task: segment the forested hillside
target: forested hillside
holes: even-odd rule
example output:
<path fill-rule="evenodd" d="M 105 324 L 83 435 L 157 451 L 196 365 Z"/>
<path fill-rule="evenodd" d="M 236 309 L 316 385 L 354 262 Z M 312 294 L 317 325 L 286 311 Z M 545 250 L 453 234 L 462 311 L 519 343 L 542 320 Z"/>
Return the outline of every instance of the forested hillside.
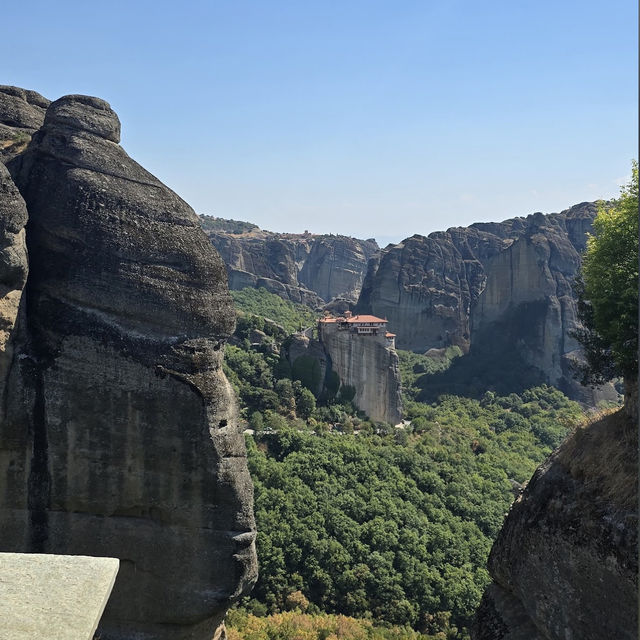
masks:
<path fill-rule="evenodd" d="M 262 616 L 296 608 L 311 614 L 332 613 L 412 628 L 426 634 L 444 633 L 447 638 L 462 638 L 489 578 L 485 568 L 488 552 L 513 498 L 537 466 L 582 418 L 581 408 L 558 391 L 545 385 L 504 396 L 488 391 L 476 400 L 447 394 L 428 404 L 417 401 L 427 380 L 450 367 L 460 353 L 455 347 L 429 357 L 400 351 L 408 425 L 398 429 L 370 422 L 341 395 L 311 403 L 308 390 L 283 363 L 278 351 L 287 333 L 271 321 L 243 312 L 238 323 L 236 345 L 229 348 L 226 360 L 229 378 L 239 392 L 245 418 L 256 433 L 248 438 L 250 472 L 254 481 L 260 577 L 241 619 L 247 625 L 246 610 Z M 244 309 L 268 308 L 270 293 L 245 291 L 237 300 Z M 300 309 L 287 302 L 279 309 L 278 324 L 300 324 Z M 249 341 L 249 335 L 259 327 L 264 336 L 261 342 Z"/>

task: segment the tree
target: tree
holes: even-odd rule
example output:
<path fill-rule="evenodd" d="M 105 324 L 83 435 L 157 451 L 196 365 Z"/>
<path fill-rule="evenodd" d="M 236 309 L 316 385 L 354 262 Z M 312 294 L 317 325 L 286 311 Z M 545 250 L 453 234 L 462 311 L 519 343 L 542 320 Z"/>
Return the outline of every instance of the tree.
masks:
<path fill-rule="evenodd" d="M 585 350 L 586 364 L 579 369 L 582 383 L 598 384 L 620 374 L 627 380 L 637 380 L 638 359 L 638 163 L 633 161 L 631 182 L 621 188 L 620 198 L 610 207 L 601 205 L 593 225 L 593 232 L 588 239 L 582 267 L 582 279 L 578 280 L 576 289 L 579 297 L 578 312 L 583 328 L 573 333 Z"/>
<path fill-rule="evenodd" d="M 300 417 L 307 420 L 312 414 L 316 407 L 316 401 L 313 393 L 306 388 L 302 388 L 297 399 L 297 412 Z"/>

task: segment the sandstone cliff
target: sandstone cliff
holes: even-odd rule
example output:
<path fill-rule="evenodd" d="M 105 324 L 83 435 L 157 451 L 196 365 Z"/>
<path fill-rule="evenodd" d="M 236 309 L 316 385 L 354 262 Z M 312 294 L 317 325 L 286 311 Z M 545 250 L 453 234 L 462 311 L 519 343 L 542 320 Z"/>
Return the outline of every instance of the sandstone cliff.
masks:
<path fill-rule="evenodd" d="M 384 331 L 379 335 L 359 335 L 348 330 L 339 330 L 335 324 L 326 324 L 321 321 L 319 325 L 319 340 L 326 354 L 327 369 L 336 373 L 342 385 L 353 388 L 354 393 L 353 402 L 358 408 L 366 413 L 371 420 L 395 424 L 399 423 L 402 418 L 402 408 L 400 390 L 399 361 L 392 340 L 386 339 Z"/>
<path fill-rule="evenodd" d="M 630 640 L 637 638 L 638 624 L 637 422 L 620 410 L 577 432 L 537 470 L 523 493 L 514 503 L 490 554 L 489 569 L 494 582 L 486 591 L 476 616 L 472 634 L 473 640 L 600 640 L 607 638 Z"/>
<path fill-rule="evenodd" d="M 120 121 L 105 101 L 85 96 L 67 96 L 50 104 L 23 90 L 4 88 L 0 90 L 0 119 L 5 129 L 28 130 L 32 137 L 26 148 L 5 156 L 13 181 L 0 164 L 0 204 L 2 243 L 0 254 L 0 377 L 1 391 L 0 442 L 2 550 L 115 556 L 121 559 L 119 575 L 99 631 L 103 640 L 132 638 L 210 638 L 220 625 L 230 601 L 251 586 L 256 577 L 251 483 L 231 392 L 221 368 L 224 342 L 233 330 L 234 318 L 223 265 L 188 205 L 130 158 L 119 145 Z M 28 277 L 24 243 L 27 214 Z"/>
<path fill-rule="evenodd" d="M 339 235 L 281 234 L 256 229 L 245 233 L 236 234 L 209 230 L 208 235 L 227 266 L 229 277 L 229 286 L 234 289 L 263 286 L 268 290 L 294 302 L 301 302 L 312 307 L 320 307 L 335 298 L 344 298 L 353 302 L 357 301 L 369 258 L 379 249 L 374 240 L 361 240 Z"/>
<path fill-rule="evenodd" d="M 382 250 L 370 263 L 356 310 L 388 318 L 397 331 L 399 348 L 422 352 L 457 344 L 464 352 L 480 347 L 497 354 L 503 348 L 516 349 L 526 364 L 539 370 L 547 382 L 560 388 L 571 396 L 586 402 L 592 402 L 601 396 L 574 383 L 570 368 L 571 361 L 579 356 L 578 345 L 570 334 L 576 327 L 576 301 L 571 287 L 580 265 L 580 253 L 585 247 L 586 235 L 596 214 L 596 204 L 583 203 L 559 214 L 544 215 L 539 213 L 498 223 L 480 223 L 467 228 L 454 228 L 425 237 L 417 235 Z"/>

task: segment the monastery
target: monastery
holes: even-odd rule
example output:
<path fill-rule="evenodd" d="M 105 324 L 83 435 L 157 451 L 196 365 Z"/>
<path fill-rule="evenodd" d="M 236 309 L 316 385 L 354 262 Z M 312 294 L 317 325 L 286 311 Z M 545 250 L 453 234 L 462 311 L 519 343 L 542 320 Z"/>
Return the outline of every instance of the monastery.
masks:
<path fill-rule="evenodd" d="M 367 336 L 375 338 L 384 346 L 395 349 L 395 339 L 396 335 L 387 331 L 387 318 L 383 319 L 372 315 L 353 315 L 349 310 L 342 316 L 337 317 L 327 316 L 320 319 L 318 323 L 318 331 L 320 340 L 324 342 L 323 338 L 335 332 L 349 332 L 349 334 L 356 336 Z"/>

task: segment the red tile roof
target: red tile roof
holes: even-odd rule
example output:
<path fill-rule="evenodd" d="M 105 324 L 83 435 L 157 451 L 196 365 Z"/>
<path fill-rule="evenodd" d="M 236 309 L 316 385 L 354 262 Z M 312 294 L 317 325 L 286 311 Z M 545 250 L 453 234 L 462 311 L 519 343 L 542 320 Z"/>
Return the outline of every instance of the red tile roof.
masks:
<path fill-rule="evenodd" d="M 358 315 L 347 318 L 346 321 L 348 323 L 386 323 L 387 321 L 386 319 L 382 319 L 372 315 Z"/>

